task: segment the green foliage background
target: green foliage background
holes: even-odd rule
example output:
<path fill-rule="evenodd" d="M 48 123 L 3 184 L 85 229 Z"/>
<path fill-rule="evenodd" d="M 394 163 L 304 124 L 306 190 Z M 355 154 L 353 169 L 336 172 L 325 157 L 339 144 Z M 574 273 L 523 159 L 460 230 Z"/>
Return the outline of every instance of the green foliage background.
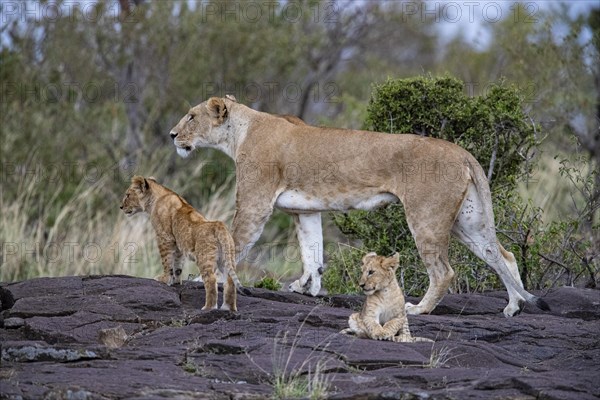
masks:
<path fill-rule="evenodd" d="M 132 174 L 152 175 L 178 192 L 209 217 L 231 222 L 234 208 L 234 163 L 216 150 L 201 150 L 184 161 L 174 153 L 168 131 L 189 108 L 212 95 L 234 94 L 239 101 L 261 111 L 298 115 L 311 124 L 436 135 L 454 140 L 473 152 L 488 171 L 493 149 L 497 148 L 492 178 L 500 237 L 519 257 L 519 262 L 533 285 L 570 284 L 596 285 L 599 267 L 598 209 L 600 144 L 598 133 L 600 10 L 592 7 L 578 15 L 567 2 L 553 2 L 530 19 L 524 5 L 517 4 L 499 21 L 480 25 L 490 42 L 476 43 L 462 35 L 447 37 L 444 19 L 404 12 L 403 2 L 357 2 L 353 8 L 342 2 L 309 0 L 293 2 L 300 14 L 291 15 L 283 1 L 257 19 L 249 18 L 240 11 L 261 2 L 120 1 L 74 2 L 60 1 L 0 2 L 0 282 L 43 276 L 124 273 L 152 278 L 161 268 L 151 229 L 143 218 L 125 219 L 117 207 Z M 405 249 L 406 282 L 412 282 L 416 294 L 426 276 L 411 250 L 412 242 L 404 226 L 388 226 L 379 214 L 361 216 L 354 225 L 345 216 L 335 217 L 339 225 L 373 250 Z M 277 254 L 240 269 L 245 281 L 259 280 L 265 269 L 279 280 L 293 280 L 300 272 L 300 261 Z M 452 251 L 454 265 L 465 266 L 457 289 L 472 290 L 494 286 L 494 278 L 459 249 Z M 278 211 L 267 226 L 258 244 L 280 249 L 295 241 L 291 218 Z M 342 235 L 330 218 L 324 218 L 325 238 L 331 250 L 359 244 Z M 329 251 L 330 264 L 357 268 L 358 253 Z M 400 207 L 385 209 L 392 221 L 402 221 Z M 407 85 L 396 79 L 426 75 Z M 216 13 L 207 13 L 207 3 L 220 7 Z M 534 158 L 524 163 L 521 157 L 535 153 Z M 224 9 L 239 10 L 235 15 L 222 13 Z M 299 96 L 284 89 L 297 87 Z M 369 104 L 374 82 L 378 88 Z"/>

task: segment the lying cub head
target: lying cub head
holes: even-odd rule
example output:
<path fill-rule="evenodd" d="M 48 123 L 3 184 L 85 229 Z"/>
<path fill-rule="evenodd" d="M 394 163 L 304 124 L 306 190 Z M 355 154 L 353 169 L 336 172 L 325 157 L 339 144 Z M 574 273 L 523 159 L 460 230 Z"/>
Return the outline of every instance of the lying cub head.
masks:
<path fill-rule="evenodd" d="M 370 295 L 389 286 L 393 283 L 397 282 L 396 279 L 395 272 L 399 264 L 399 254 L 397 253 L 390 257 L 378 256 L 376 253 L 372 252 L 363 257 L 362 274 L 359 283 L 360 286 L 366 295 Z"/>
<path fill-rule="evenodd" d="M 150 196 L 150 188 L 148 180 L 141 176 L 133 176 L 130 187 L 127 190 L 123 199 L 120 207 L 127 216 L 133 215 L 139 212 L 145 211 L 147 202 Z"/>

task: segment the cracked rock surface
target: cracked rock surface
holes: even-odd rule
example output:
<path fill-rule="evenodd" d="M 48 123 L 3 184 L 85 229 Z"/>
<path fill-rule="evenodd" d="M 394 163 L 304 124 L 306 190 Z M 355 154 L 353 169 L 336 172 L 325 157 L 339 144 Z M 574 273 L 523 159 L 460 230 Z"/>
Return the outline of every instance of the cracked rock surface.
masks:
<path fill-rule="evenodd" d="M 337 334 L 346 327 L 348 316 L 362 305 L 362 296 L 309 297 L 291 293 L 251 289 L 251 296 L 238 296 L 238 313 L 217 310 L 201 311 L 205 291 L 200 283 L 188 282 L 172 288 L 152 280 L 123 276 L 93 276 L 87 277 L 41 278 L 12 284 L 0 284 L 1 313 L 0 324 L 0 398 L 29 399 L 157 399 L 161 398 L 244 399 L 261 399 L 273 396 L 277 376 L 295 377 L 300 382 L 316 376 L 327 383 L 327 398 L 340 399 L 507 399 L 592 399 L 600 397 L 600 290 L 559 288 L 544 296 L 553 311 L 543 312 L 529 305 L 520 316 L 508 319 L 501 314 L 506 302 L 506 293 L 447 295 L 432 315 L 408 316 L 412 334 L 433 339 L 435 343 L 397 343 L 368 340 Z"/>

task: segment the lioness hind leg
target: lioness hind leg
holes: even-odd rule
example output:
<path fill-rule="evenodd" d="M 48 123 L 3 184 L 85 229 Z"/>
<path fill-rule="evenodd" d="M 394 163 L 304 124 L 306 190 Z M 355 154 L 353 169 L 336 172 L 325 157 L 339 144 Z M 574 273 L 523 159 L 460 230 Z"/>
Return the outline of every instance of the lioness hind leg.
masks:
<path fill-rule="evenodd" d="M 485 209 L 479 196 L 474 186 L 470 185 L 456 220 L 452 228 L 452 234 L 464 244 L 479 258 L 491 267 L 498 274 L 506 288 L 509 296 L 509 303 L 504 310 L 505 316 L 513 316 L 519 314 L 524 306 L 526 299 L 517 291 L 524 288 L 519 275 L 517 264 L 513 254 L 505 250 L 498 242 L 494 227 L 493 216 L 486 215 Z"/>
<path fill-rule="evenodd" d="M 405 307 L 407 314 L 416 315 L 418 314 L 429 313 L 437 306 L 447 292 L 451 284 L 454 277 L 454 272 L 448 261 L 448 239 L 436 241 L 426 241 L 415 238 L 421 258 L 426 266 L 429 279 L 429 285 L 426 293 L 420 302 L 416 305 L 406 302 Z"/>
<path fill-rule="evenodd" d="M 508 269 L 515 279 L 521 288 L 524 288 L 521 278 L 517 263 L 513 253 L 507 250 L 497 241 L 498 248 L 503 259 Z"/>

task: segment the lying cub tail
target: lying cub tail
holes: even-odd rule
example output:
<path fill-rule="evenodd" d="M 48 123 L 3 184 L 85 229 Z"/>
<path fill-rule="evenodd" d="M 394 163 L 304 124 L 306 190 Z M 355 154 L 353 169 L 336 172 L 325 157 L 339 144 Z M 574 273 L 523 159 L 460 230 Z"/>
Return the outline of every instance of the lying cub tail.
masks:
<path fill-rule="evenodd" d="M 223 224 L 218 230 L 217 235 L 218 241 L 221 246 L 221 256 L 223 261 L 224 271 L 232 280 L 238 292 L 244 295 L 251 295 L 250 290 L 244 287 L 241 283 L 235 271 L 235 247 L 233 239 L 230 234 L 225 225 Z"/>

